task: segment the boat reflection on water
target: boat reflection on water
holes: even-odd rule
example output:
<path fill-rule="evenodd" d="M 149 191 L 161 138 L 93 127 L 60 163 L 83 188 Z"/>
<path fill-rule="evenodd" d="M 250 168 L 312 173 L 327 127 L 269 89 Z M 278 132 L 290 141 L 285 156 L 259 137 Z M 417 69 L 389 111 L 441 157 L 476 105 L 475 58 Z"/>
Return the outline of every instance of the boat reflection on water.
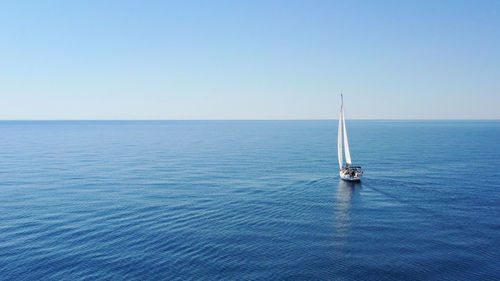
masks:
<path fill-rule="evenodd" d="M 353 200 L 355 198 L 358 196 L 361 189 L 361 182 L 354 182 L 339 180 L 336 196 L 336 201 L 335 216 L 336 220 L 335 225 L 335 235 L 337 244 L 340 248 L 345 244 L 347 239 L 348 239 L 351 225 L 351 212 Z"/>

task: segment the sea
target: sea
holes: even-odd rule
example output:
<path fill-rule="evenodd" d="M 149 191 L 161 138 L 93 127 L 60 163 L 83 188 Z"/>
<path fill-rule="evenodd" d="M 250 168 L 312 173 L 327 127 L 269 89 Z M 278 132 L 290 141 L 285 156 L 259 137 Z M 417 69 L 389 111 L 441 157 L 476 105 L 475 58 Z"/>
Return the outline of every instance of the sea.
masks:
<path fill-rule="evenodd" d="M 359 184 L 339 180 L 337 152 L 337 120 L 314 121 L 0 121 L 0 280 L 500 280 L 500 121 L 404 121 L 346 120 L 353 163 L 363 166 L 364 178 Z"/>

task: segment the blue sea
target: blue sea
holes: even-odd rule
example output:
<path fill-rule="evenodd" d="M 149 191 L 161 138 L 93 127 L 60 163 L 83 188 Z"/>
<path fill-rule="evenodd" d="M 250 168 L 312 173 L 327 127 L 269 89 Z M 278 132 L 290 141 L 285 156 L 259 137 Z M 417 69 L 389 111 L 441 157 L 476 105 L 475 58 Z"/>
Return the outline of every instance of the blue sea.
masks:
<path fill-rule="evenodd" d="M 365 172 L 362 183 L 353 184 L 339 180 L 336 144 L 337 120 L 319 121 L 0 121 L 0 280 L 500 280 L 500 121 L 346 121 L 353 162 L 362 166 Z"/>

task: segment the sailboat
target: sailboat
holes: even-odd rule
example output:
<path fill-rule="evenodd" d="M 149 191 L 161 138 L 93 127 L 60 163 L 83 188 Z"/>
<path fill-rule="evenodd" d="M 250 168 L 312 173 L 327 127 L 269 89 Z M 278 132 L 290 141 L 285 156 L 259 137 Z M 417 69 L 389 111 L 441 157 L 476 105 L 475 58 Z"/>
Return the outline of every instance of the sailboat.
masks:
<path fill-rule="evenodd" d="M 338 128 L 338 157 L 340 170 L 339 173 L 341 179 L 349 181 L 360 181 L 363 173 L 360 166 L 356 166 L 352 165 L 346 128 L 345 121 L 343 103 L 343 96 L 341 93 L 341 107 Z M 345 160 L 346 164 L 344 166 L 344 151 L 345 153 Z"/>

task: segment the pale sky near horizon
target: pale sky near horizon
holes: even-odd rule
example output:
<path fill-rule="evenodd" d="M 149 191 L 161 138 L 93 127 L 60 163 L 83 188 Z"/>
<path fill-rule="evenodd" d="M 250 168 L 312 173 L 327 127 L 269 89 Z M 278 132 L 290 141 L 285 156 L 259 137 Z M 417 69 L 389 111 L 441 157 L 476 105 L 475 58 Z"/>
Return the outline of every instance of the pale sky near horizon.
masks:
<path fill-rule="evenodd" d="M 337 119 L 340 104 L 340 91 L 344 93 L 347 119 L 500 119 L 500 1 L 93 1 L 7 1 L 0 4 L 0 120 L 29 119 L 313 119 Z"/>

